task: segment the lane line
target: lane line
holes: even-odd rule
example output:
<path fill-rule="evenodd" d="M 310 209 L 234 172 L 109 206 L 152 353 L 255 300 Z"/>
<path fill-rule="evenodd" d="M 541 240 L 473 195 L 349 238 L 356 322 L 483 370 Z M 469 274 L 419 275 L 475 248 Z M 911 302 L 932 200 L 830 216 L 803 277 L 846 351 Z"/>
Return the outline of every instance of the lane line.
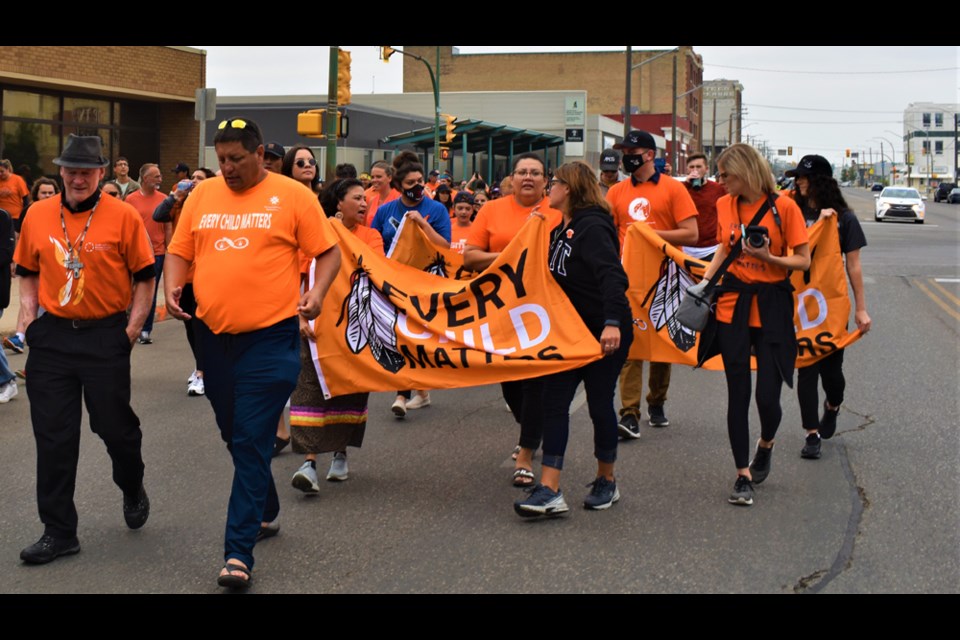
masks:
<path fill-rule="evenodd" d="M 919 289 L 923 291 L 926 295 L 949 314 L 957 320 L 960 321 L 960 314 L 936 296 L 920 281 L 916 281 L 915 283 Z"/>
<path fill-rule="evenodd" d="M 945 297 L 959 307 L 960 307 L 960 298 L 956 297 L 955 295 L 939 284 L 935 281 L 931 281 L 931 285 L 935 288 L 939 290 Z"/>
<path fill-rule="evenodd" d="M 939 278 L 934 278 L 935 282 L 944 283 L 960 283 L 960 278 L 955 278 L 937 277 Z"/>

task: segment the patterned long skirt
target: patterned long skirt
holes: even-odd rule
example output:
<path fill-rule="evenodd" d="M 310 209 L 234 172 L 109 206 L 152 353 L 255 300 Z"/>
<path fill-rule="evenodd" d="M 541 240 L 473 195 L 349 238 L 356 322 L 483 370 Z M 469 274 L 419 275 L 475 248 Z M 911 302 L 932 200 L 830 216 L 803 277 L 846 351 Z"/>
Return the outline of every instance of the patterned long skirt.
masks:
<path fill-rule="evenodd" d="M 293 452 L 303 454 L 342 451 L 348 446 L 362 447 L 367 417 L 368 393 L 359 393 L 340 396 L 325 400 L 321 389 L 310 350 L 306 340 L 301 341 L 301 368 L 296 388 L 291 397 L 290 421 Z"/>

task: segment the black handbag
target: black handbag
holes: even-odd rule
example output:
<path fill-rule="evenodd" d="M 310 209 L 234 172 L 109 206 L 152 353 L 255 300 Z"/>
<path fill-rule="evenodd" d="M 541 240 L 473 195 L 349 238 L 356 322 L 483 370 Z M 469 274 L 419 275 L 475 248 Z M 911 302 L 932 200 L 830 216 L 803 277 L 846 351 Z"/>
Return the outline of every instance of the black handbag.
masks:
<path fill-rule="evenodd" d="M 742 242 L 734 245 L 716 273 L 708 280 L 702 280 L 698 284 L 688 287 L 675 315 L 676 319 L 684 326 L 691 330 L 698 332 L 704 329 L 713 310 L 717 294 L 716 285 L 729 266 L 739 255 L 742 250 Z M 766 201 L 751 221 L 750 226 L 758 225 L 768 210 L 772 208 L 776 224 L 780 227 L 780 217 L 771 195 Z"/>

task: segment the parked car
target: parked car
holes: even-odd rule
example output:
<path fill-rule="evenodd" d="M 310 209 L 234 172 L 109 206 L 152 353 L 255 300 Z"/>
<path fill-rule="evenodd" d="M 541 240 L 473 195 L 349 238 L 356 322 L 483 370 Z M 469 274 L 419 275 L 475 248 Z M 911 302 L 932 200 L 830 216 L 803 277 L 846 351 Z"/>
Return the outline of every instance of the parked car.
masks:
<path fill-rule="evenodd" d="M 881 191 L 884 189 L 884 185 L 882 183 L 876 182 L 871 185 L 870 189 L 872 192 L 876 192 Z"/>
<path fill-rule="evenodd" d="M 933 198 L 935 202 L 947 201 L 947 198 L 953 189 L 957 188 L 957 184 L 950 182 L 941 182 L 935 191 Z"/>
<path fill-rule="evenodd" d="M 904 187 L 888 187 L 883 189 L 877 198 L 876 203 L 875 220 L 879 222 L 888 218 L 895 219 L 911 219 L 920 224 L 924 223 L 925 206 L 917 189 Z"/>
<path fill-rule="evenodd" d="M 950 191 L 947 197 L 947 202 L 950 204 L 955 204 L 960 203 L 960 188 L 955 188 Z"/>

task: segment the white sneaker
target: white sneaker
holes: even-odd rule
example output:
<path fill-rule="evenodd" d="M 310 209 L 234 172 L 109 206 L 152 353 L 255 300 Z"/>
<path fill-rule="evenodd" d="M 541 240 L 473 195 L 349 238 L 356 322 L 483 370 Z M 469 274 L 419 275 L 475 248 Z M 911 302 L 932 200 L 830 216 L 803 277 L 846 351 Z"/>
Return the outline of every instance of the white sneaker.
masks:
<path fill-rule="evenodd" d="M 347 454 L 344 452 L 336 452 L 333 459 L 328 473 L 326 477 L 327 481 L 343 481 L 348 479 L 348 473 Z"/>
<path fill-rule="evenodd" d="M 18 388 L 15 378 L 7 383 L 0 387 L 0 403 L 6 403 L 18 395 Z"/>
<path fill-rule="evenodd" d="M 412 410 L 427 407 L 429 407 L 431 403 L 429 392 L 426 392 L 424 396 L 418 393 L 409 401 L 405 405 L 407 410 Z"/>
<path fill-rule="evenodd" d="M 407 402 L 402 396 L 398 396 L 391 408 L 396 418 L 401 419 L 405 418 Z"/>
<path fill-rule="evenodd" d="M 319 486 L 316 471 L 310 461 L 305 461 L 292 478 L 292 486 L 305 493 L 310 494 L 314 494 L 319 493 Z"/>
<path fill-rule="evenodd" d="M 195 369 L 191 374 L 187 381 L 188 385 L 193 382 L 197 379 L 197 372 Z"/>
<path fill-rule="evenodd" d="M 187 390 L 188 396 L 203 396 L 205 393 L 204 380 L 200 377 L 195 377 L 191 383 L 188 386 Z"/>

